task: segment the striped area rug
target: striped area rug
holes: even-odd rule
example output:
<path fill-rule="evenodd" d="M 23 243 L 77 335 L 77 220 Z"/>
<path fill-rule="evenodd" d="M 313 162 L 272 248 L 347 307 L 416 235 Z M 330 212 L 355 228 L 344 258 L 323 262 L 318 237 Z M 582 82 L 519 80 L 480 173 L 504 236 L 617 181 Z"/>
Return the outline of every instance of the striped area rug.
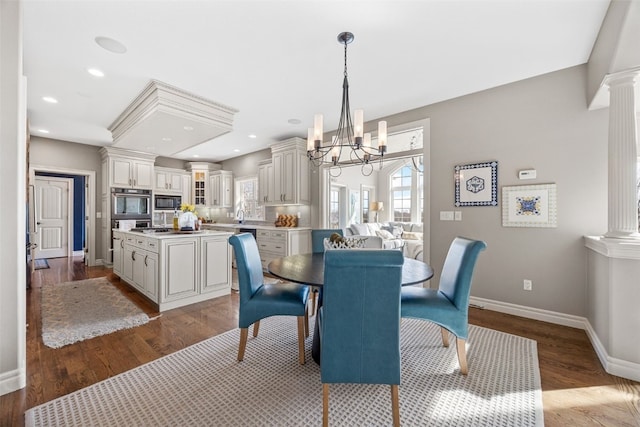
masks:
<path fill-rule="evenodd" d="M 105 426 L 316 426 L 322 423 L 322 390 L 319 367 L 310 358 L 311 338 L 307 339 L 307 364 L 298 365 L 295 317 L 275 317 L 262 320 L 258 338 L 249 337 L 244 362 L 236 362 L 240 330 L 230 331 L 101 382 L 26 411 L 26 425 Z M 401 424 L 408 426 L 543 426 L 542 399 L 536 341 L 483 328 L 471 326 L 468 347 L 469 376 L 459 374 L 455 345 L 442 348 L 439 328 L 427 322 L 403 318 L 401 331 L 402 377 L 400 388 L 400 408 Z M 390 425 L 392 421 L 389 386 L 338 384 L 330 388 L 330 424 L 334 426 Z"/>

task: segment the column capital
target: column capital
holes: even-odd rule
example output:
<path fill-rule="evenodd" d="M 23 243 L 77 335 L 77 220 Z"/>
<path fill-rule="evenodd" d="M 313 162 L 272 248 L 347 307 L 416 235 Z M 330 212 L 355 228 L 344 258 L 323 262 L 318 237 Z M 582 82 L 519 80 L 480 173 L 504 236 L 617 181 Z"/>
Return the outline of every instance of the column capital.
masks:
<path fill-rule="evenodd" d="M 640 79 L 640 67 L 634 67 L 636 68 L 629 69 L 608 74 L 604 76 L 603 83 L 608 87 L 617 86 L 627 84 L 634 86 Z"/>

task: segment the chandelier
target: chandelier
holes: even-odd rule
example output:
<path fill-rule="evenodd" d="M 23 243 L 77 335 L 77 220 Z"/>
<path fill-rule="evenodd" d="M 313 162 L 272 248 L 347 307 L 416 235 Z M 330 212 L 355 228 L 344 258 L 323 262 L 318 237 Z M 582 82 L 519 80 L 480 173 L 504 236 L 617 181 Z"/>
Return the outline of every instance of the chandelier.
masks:
<path fill-rule="evenodd" d="M 340 167 L 342 150 L 349 150 L 349 162 L 345 161 L 342 163 L 355 164 L 361 164 L 362 175 L 369 176 L 373 171 L 373 162 L 379 161 L 381 169 L 384 155 L 387 150 L 387 124 L 385 120 L 378 123 L 378 147 L 371 147 L 371 133 L 363 133 L 364 127 L 364 110 L 355 110 L 353 123 L 351 118 L 349 100 L 349 89 L 347 67 L 347 45 L 354 40 L 354 35 L 349 32 L 341 32 L 337 38 L 338 42 L 344 45 L 344 74 L 341 112 L 337 131 L 331 142 L 323 143 L 323 114 L 315 114 L 314 119 L 314 127 L 308 129 L 307 146 L 307 154 L 310 161 L 314 166 L 327 165 L 331 166 L 329 172 L 332 177 L 340 176 L 341 171 Z"/>

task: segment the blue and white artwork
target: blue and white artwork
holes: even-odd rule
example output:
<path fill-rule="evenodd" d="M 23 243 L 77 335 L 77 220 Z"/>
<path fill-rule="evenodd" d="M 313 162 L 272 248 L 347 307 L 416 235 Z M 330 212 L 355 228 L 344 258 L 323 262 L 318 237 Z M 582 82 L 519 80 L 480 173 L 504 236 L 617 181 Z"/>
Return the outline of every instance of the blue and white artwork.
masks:
<path fill-rule="evenodd" d="M 455 197 L 454 204 L 456 207 L 469 206 L 498 206 L 497 177 L 497 161 L 486 162 L 462 165 L 456 165 L 454 169 L 455 181 Z"/>

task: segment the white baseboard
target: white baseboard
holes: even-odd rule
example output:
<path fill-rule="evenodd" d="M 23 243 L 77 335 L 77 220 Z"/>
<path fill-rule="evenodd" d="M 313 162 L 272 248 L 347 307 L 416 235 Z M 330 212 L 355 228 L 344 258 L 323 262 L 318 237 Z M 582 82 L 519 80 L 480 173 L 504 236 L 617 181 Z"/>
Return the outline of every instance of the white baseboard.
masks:
<path fill-rule="evenodd" d="M 618 376 L 636 381 L 640 381 L 640 364 L 616 358 L 609 356 L 606 349 L 595 332 L 587 318 L 579 316 L 572 315 L 498 301 L 475 297 L 470 297 L 470 304 L 472 304 L 486 309 L 522 317 L 585 330 L 598 357 L 606 372 L 610 374 Z"/>
<path fill-rule="evenodd" d="M 530 307 L 524 306 L 498 301 L 475 297 L 470 297 L 470 303 L 491 310 L 523 317 L 547 322 L 580 329 L 586 329 L 587 319 L 583 317 L 561 313 Z"/>
<path fill-rule="evenodd" d="M 26 385 L 26 373 L 21 370 L 14 370 L 4 373 L 0 374 L 0 396 L 7 394 L 25 387 Z"/>

